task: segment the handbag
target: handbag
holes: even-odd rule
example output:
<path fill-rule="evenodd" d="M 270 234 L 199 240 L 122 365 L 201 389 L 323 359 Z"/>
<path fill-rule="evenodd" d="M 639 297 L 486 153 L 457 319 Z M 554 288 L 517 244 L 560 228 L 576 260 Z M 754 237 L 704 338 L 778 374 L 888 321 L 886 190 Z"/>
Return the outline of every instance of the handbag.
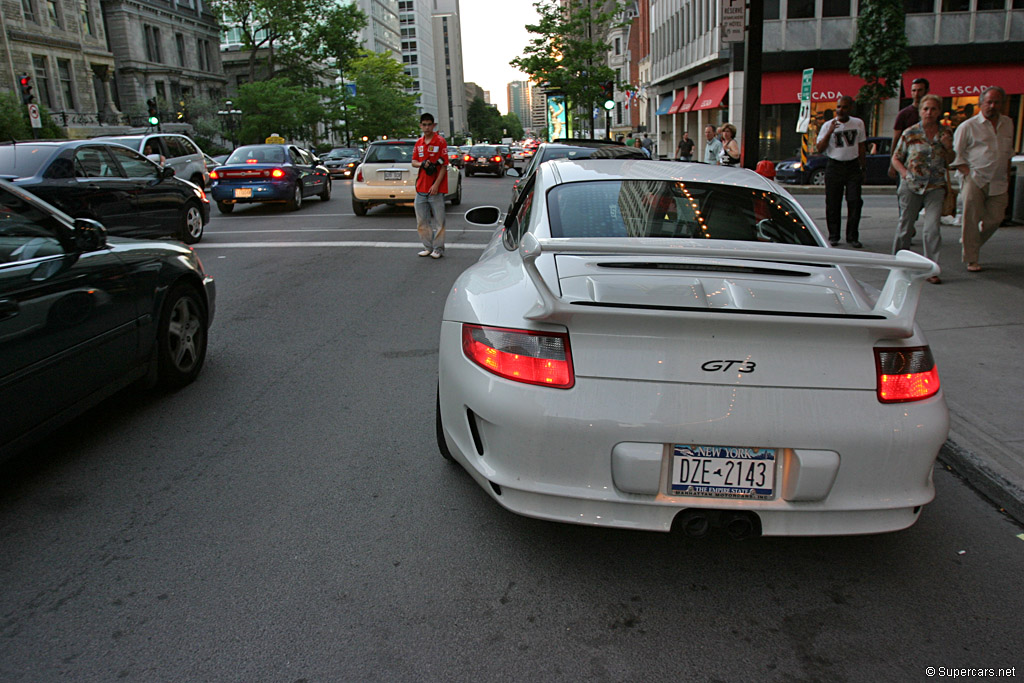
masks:
<path fill-rule="evenodd" d="M 946 173 L 946 184 L 941 216 L 955 216 L 956 213 L 958 192 L 952 186 L 949 172 L 947 168 Z"/>

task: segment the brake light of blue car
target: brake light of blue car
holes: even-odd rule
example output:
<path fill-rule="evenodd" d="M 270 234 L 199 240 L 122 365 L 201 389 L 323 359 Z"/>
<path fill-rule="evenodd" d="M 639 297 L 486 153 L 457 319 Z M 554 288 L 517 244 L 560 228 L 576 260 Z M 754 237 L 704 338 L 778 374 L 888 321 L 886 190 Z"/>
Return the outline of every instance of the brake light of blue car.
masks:
<path fill-rule="evenodd" d="M 468 358 L 489 372 L 512 381 L 565 389 L 571 388 L 575 382 L 568 336 L 564 333 L 543 332 L 463 324 L 463 349 Z"/>

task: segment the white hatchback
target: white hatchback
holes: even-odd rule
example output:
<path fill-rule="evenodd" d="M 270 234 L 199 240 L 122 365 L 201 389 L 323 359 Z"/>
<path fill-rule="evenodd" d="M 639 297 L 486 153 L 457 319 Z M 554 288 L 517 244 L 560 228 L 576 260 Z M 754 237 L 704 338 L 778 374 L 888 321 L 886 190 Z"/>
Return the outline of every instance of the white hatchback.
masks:
<path fill-rule="evenodd" d="M 931 469 L 948 432 L 948 414 L 932 353 L 914 318 L 923 279 L 938 272 L 937 264 L 907 250 L 895 256 L 830 249 L 804 210 L 779 186 L 747 170 L 671 162 L 596 159 L 542 163 L 502 224 L 495 206 L 468 211 L 467 221 L 500 227 L 478 262 L 458 277 L 446 301 L 440 337 L 436 431 L 441 454 L 458 461 L 493 499 L 514 512 L 539 518 L 590 525 L 683 532 L 697 537 L 719 527 L 732 536 L 852 534 L 893 531 L 911 526 L 934 495 Z M 854 277 L 850 269 L 880 270 L 885 283 L 877 290 Z"/>
<path fill-rule="evenodd" d="M 416 195 L 416 179 L 419 171 L 411 165 L 415 140 L 390 140 L 371 143 L 362 162 L 357 168 L 352 181 L 352 209 L 357 216 L 363 216 L 373 206 L 382 204 L 412 206 Z M 448 191 L 445 199 L 454 207 L 461 203 L 462 186 L 460 169 L 449 164 L 444 164 L 448 177 Z"/>

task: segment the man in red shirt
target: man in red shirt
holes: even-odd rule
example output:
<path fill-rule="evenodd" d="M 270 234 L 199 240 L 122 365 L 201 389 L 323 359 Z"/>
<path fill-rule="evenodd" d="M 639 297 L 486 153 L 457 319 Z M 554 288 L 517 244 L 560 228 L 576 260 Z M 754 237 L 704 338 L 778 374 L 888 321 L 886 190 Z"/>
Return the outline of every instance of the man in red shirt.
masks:
<path fill-rule="evenodd" d="M 415 143 L 412 166 L 419 170 L 416 182 L 416 196 L 414 204 L 418 233 L 424 248 L 417 256 L 440 259 L 444 254 L 445 210 L 444 203 L 448 188 L 446 163 L 448 159 L 446 142 L 442 136 L 434 132 L 435 122 L 433 115 L 423 112 L 420 121 L 422 135 Z"/>

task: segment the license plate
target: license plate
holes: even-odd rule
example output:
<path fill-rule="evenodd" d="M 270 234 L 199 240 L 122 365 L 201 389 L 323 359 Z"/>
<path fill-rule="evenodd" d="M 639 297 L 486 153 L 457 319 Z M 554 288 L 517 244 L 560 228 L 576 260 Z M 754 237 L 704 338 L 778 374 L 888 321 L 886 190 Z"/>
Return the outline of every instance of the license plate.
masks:
<path fill-rule="evenodd" d="M 401 180 L 402 176 L 402 171 L 384 171 L 384 180 Z"/>
<path fill-rule="evenodd" d="M 488 160 L 484 157 L 481 157 L 477 159 L 477 162 L 482 163 L 484 163 Z"/>
<path fill-rule="evenodd" d="M 775 449 L 675 444 L 672 449 L 669 488 L 669 493 L 677 495 L 752 499 L 763 500 L 773 498 L 776 455 Z"/>
<path fill-rule="evenodd" d="M 252 188 L 236 188 L 234 191 L 234 198 L 252 198 Z"/>

